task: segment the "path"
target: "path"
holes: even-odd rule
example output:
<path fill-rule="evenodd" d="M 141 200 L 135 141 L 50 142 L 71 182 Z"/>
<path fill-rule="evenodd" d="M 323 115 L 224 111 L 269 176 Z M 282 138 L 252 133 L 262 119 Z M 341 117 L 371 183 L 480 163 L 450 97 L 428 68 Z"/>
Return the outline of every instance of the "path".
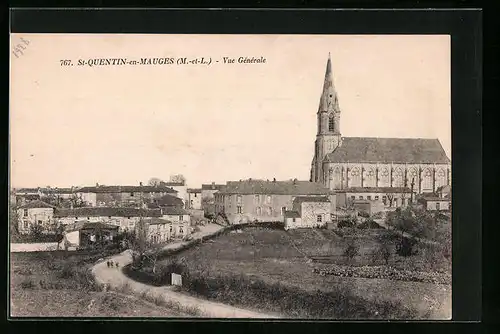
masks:
<path fill-rule="evenodd" d="M 126 284 L 134 293 L 139 294 L 146 292 L 150 295 L 159 296 L 170 302 L 179 303 L 182 307 L 199 309 L 201 315 L 198 317 L 221 318 L 276 318 L 269 315 L 233 307 L 232 306 L 193 297 L 172 291 L 170 286 L 166 286 L 156 287 L 137 282 L 131 279 L 124 274 L 121 269 L 115 268 L 108 268 L 105 260 L 93 266 L 92 271 L 98 284 L 108 284 L 112 288 L 118 288 L 122 287 Z M 193 234 L 193 239 L 198 239 L 202 237 L 217 232 L 224 227 L 213 224 L 208 224 L 205 226 L 200 226 L 201 230 Z M 131 252 L 127 250 L 108 259 L 117 262 L 122 267 L 132 262 Z M 163 249 L 171 249 L 177 247 L 184 242 L 181 241 L 169 244 Z"/>

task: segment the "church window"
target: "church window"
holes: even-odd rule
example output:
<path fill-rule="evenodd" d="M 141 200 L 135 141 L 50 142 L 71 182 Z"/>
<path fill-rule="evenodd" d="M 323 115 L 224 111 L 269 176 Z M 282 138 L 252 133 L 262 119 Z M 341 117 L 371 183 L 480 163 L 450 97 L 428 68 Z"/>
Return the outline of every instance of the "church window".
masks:
<path fill-rule="evenodd" d="M 404 173 L 402 169 L 400 168 L 398 168 L 394 171 L 393 176 L 393 186 L 398 187 L 403 187 L 404 183 Z"/>
<path fill-rule="evenodd" d="M 359 168 L 356 167 L 352 169 L 351 174 L 351 179 L 350 186 L 356 187 L 357 186 L 361 186 L 361 177 Z"/>
<path fill-rule="evenodd" d="M 422 185 L 423 190 L 432 190 L 432 173 L 430 169 L 426 169 L 424 173 L 424 175 Z"/>
<path fill-rule="evenodd" d="M 334 131 L 334 119 L 331 115 L 329 118 L 328 127 L 329 131 Z"/>
<path fill-rule="evenodd" d="M 370 187 L 375 187 L 376 183 L 375 175 L 375 171 L 374 170 L 370 168 L 366 173 L 366 182 L 365 186 Z"/>

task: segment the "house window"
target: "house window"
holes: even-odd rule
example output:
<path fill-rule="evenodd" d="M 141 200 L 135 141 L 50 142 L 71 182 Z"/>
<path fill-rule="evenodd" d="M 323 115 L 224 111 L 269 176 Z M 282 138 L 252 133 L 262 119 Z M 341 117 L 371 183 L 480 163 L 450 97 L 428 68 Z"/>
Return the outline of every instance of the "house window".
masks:
<path fill-rule="evenodd" d="M 322 215 L 317 215 L 317 222 L 322 222 Z"/>
<path fill-rule="evenodd" d="M 296 218 L 292 218 L 292 222 L 296 223 L 294 222 L 296 222 Z"/>
<path fill-rule="evenodd" d="M 195 192 L 194 197 L 197 197 L 197 193 L 196 194 Z"/>
<path fill-rule="evenodd" d="M 108 216 L 108 219 L 111 219 L 111 216 Z"/>
<path fill-rule="evenodd" d="M 371 196 L 367 196 L 367 199 L 370 200 L 371 200 Z"/>
<path fill-rule="evenodd" d="M 24 221 L 23 223 L 24 229 L 28 229 L 29 226 L 28 221 Z"/>
<path fill-rule="evenodd" d="M 375 200 L 379 200 L 379 196 L 375 196 Z"/>
<path fill-rule="evenodd" d="M 387 202 L 387 196 L 382 196 L 382 201 L 384 204 L 384 206 Z"/>
<path fill-rule="evenodd" d="M 131 197 L 134 197 L 134 193 L 132 191 L 130 194 Z"/>
<path fill-rule="evenodd" d="M 266 199 L 268 204 L 271 203 L 271 196 L 268 195 Z"/>
<path fill-rule="evenodd" d="M 363 199 L 363 196 L 359 196 L 359 199 Z"/>
<path fill-rule="evenodd" d="M 131 219 L 131 217 L 127 217 L 127 219 Z"/>
<path fill-rule="evenodd" d="M 87 220 L 90 220 L 89 216 L 88 218 L 87 216 Z"/>
<path fill-rule="evenodd" d="M 242 212 L 242 207 L 241 206 L 237 206 L 237 213 L 241 214 Z"/>
<path fill-rule="evenodd" d="M 440 203 L 438 202 L 436 202 L 436 210 L 438 210 L 439 212 L 440 208 Z"/>
<path fill-rule="evenodd" d="M 183 215 L 180 215 L 179 217 L 179 221 L 183 221 Z"/>
<path fill-rule="evenodd" d="M 268 213 L 268 215 L 271 216 L 273 212 L 272 213 L 272 208 L 270 207 L 268 207 L 268 211 L 267 209 Z"/>
<path fill-rule="evenodd" d="M 259 195 L 255 195 L 255 202 L 258 203 L 260 202 L 260 196 Z"/>
<path fill-rule="evenodd" d="M 184 233 L 183 230 L 182 226 L 180 227 L 179 228 L 179 233 L 182 234 Z"/>
<path fill-rule="evenodd" d="M 134 226 L 134 222 L 132 221 L 133 222 L 129 222 L 129 227 L 133 227 Z"/>
<path fill-rule="evenodd" d="M 75 220 L 78 220 L 78 217 L 75 217 Z"/>
<path fill-rule="evenodd" d="M 351 199 L 354 200 L 355 200 L 355 196 L 351 196 Z"/>
<path fill-rule="evenodd" d="M 43 221 L 42 223 L 42 220 L 38 220 L 38 224 L 41 225 L 42 225 Z"/>
<path fill-rule="evenodd" d="M 282 215 L 284 215 L 286 210 L 286 207 L 282 207 L 281 209 Z"/>
<path fill-rule="evenodd" d="M 24 217 L 26 217 L 28 216 L 28 210 L 26 209 L 24 209 L 24 215 L 23 213 Z"/>
<path fill-rule="evenodd" d="M 172 233 L 173 229 L 172 225 L 171 227 L 170 225 L 170 233 Z"/>
<path fill-rule="evenodd" d="M 262 210 L 261 207 L 257 207 L 256 209 L 257 215 L 261 215 L 262 214 Z"/>
<path fill-rule="evenodd" d="M 238 195 L 237 198 L 237 203 L 240 204 L 241 204 L 242 200 L 242 196 L 240 195 Z"/>
<path fill-rule="evenodd" d="M 190 202 L 191 206 L 193 206 L 193 202 L 194 203 L 192 199 Z"/>

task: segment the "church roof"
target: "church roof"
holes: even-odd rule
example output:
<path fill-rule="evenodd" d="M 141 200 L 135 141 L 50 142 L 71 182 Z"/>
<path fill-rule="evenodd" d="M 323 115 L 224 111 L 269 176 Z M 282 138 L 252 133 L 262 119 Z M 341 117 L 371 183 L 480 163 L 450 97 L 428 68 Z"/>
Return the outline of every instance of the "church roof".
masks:
<path fill-rule="evenodd" d="M 330 153 L 325 156 L 325 162 L 343 162 L 358 163 L 362 162 L 371 163 L 379 162 L 380 163 L 449 163 L 450 161 L 442 147 L 438 139 L 404 138 L 380 138 L 358 137 L 343 137 L 340 146 Z"/>

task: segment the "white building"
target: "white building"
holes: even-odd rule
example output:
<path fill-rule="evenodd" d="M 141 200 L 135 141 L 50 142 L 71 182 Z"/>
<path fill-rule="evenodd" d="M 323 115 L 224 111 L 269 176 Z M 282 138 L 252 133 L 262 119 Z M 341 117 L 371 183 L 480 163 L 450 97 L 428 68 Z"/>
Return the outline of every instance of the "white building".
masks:
<path fill-rule="evenodd" d="M 45 231 L 49 230 L 55 223 L 54 219 L 54 215 L 55 207 L 49 204 L 39 200 L 35 200 L 19 207 L 17 210 L 18 218 L 18 231 L 22 234 L 29 234 L 32 225 L 37 224 L 41 225 Z"/>

